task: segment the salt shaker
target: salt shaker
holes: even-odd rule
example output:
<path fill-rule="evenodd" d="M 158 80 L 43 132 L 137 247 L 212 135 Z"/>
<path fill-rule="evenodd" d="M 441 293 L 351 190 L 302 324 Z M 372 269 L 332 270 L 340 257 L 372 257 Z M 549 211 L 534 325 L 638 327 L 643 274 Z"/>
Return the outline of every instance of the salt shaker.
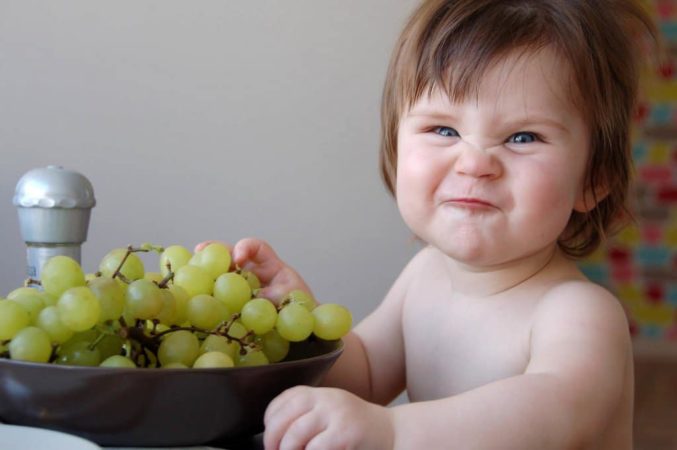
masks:
<path fill-rule="evenodd" d="M 89 180 L 80 173 L 57 166 L 50 166 L 30 170 L 21 177 L 16 187 L 13 203 L 17 208 L 21 235 L 27 246 L 27 276 L 39 280 L 41 270 L 45 262 L 50 258 L 57 255 L 66 255 L 81 263 L 81 244 L 86 241 L 91 211 L 95 204 L 93 188 Z"/>

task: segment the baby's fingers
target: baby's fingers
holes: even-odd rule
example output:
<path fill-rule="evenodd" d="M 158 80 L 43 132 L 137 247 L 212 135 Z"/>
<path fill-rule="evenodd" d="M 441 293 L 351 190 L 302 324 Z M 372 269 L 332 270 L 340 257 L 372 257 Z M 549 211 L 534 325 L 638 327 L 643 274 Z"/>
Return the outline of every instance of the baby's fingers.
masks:
<path fill-rule="evenodd" d="M 266 242 L 262 240 L 253 238 L 245 238 L 236 243 L 232 253 L 234 263 L 240 268 L 253 271 L 264 284 L 268 284 L 284 266 L 284 265 L 270 245 Z"/>
<path fill-rule="evenodd" d="M 264 445 L 266 449 L 278 449 L 281 441 L 290 425 L 299 417 L 302 416 L 312 409 L 313 402 L 310 396 L 304 394 L 301 388 L 291 388 L 281 394 L 277 397 L 269 404 L 264 417 L 265 430 L 264 435 Z"/>
<path fill-rule="evenodd" d="M 308 443 L 325 430 L 326 426 L 326 421 L 315 411 L 311 410 L 293 421 L 287 428 L 279 444 L 279 450 L 294 449 L 303 449 L 307 447 Z"/>

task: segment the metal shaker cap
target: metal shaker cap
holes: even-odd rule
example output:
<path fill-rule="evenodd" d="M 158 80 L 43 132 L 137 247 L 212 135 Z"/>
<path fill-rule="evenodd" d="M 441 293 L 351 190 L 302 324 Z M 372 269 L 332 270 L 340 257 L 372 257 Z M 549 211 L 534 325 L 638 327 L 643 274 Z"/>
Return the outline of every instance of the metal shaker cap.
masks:
<path fill-rule="evenodd" d="M 24 174 L 18 182 L 13 199 L 13 204 L 18 207 L 31 208 L 35 207 L 42 208 L 74 208 L 85 209 L 92 208 L 96 203 L 92 186 L 89 180 L 78 172 L 65 169 L 59 166 L 48 166 L 44 168 L 33 169 Z"/>

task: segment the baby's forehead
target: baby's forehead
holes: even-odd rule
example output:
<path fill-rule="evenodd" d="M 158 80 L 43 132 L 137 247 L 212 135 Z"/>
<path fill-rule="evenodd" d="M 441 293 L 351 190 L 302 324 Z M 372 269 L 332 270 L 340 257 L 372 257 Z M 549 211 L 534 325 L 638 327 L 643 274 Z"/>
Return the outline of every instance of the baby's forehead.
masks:
<path fill-rule="evenodd" d="M 515 49 L 480 63 L 472 61 L 450 61 L 447 67 L 434 74 L 421 74 L 416 78 L 419 85 L 404 89 L 402 112 L 410 110 L 417 104 L 426 103 L 477 101 L 488 96 L 498 102 L 504 97 L 513 97 L 517 94 L 522 96 L 558 103 L 560 107 L 574 107 L 579 109 L 580 103 L 578 94 L 579 90 L 575 83 L 570 63 L 556 51 L 548 47 L 542 47 L 538 49 Z"/>

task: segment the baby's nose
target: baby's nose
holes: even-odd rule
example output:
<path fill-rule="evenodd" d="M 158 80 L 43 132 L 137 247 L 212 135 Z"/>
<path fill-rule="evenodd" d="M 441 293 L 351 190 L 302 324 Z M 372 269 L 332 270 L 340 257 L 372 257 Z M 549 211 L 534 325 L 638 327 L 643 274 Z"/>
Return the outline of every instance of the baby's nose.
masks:
<path fill-rule="evenodd" d="M 497 156 L 495 155 L 494 148 L 487 145 L 479 144 L 464 140 L 457 147 L 459 151 L 454 167 L 457 173 L 475 177 L 482 177 L 497 178 L 502 172 L 501 164 Z"/>

